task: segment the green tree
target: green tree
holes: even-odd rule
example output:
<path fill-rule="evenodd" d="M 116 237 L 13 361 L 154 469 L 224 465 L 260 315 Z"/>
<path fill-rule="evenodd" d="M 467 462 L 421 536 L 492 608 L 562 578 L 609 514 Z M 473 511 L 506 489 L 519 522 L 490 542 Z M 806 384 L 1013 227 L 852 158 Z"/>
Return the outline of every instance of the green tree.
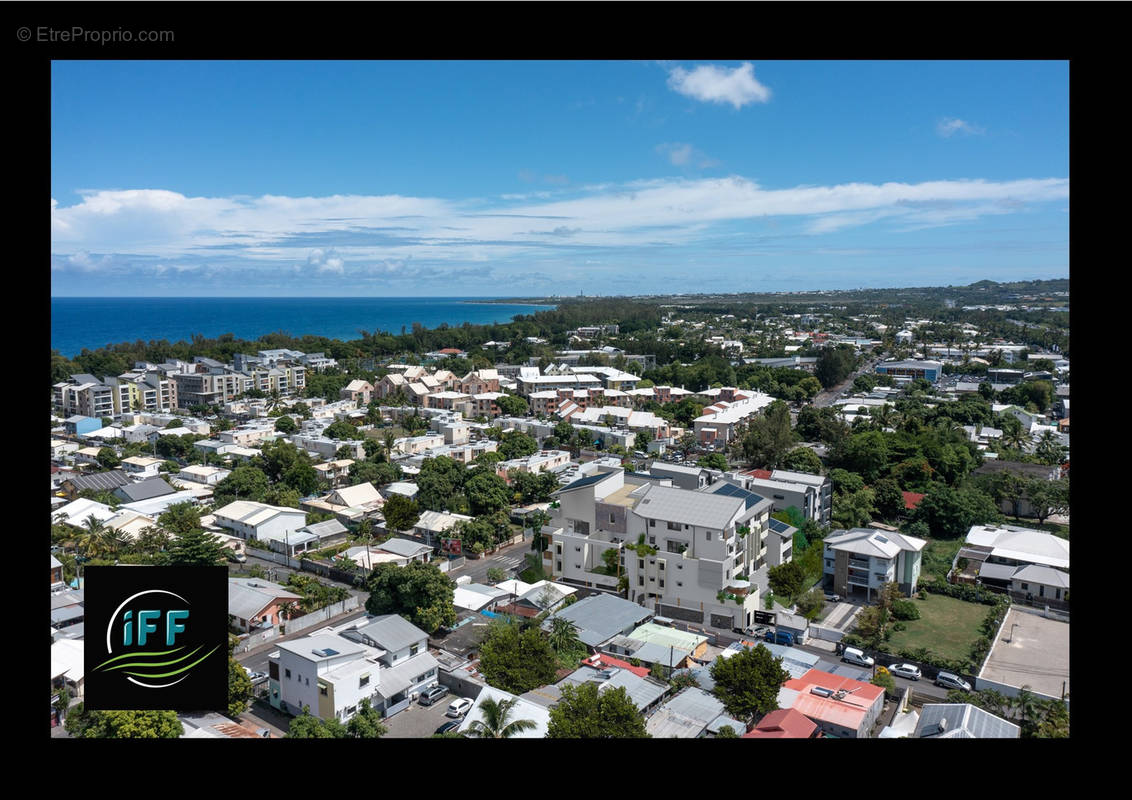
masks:
<path fill-rule="evenodd" d="M 1042 435 L 1033 453 L 1041 464 L 1055 466 L 1064 462 L 1068 449 L 1060 443 L 1052 431 L 1046 430 Z"/>
<path fill-rule="evenodd" d="M 348 473 L 352 481 L 352 485 L 368 482 L 378 487 L 401 480 L 404 474 L 398 465 L 386 462 L 378 463 L 370 461 L 357 461 L 349 467 Z"/>
<path fill-rule="evenodd" d="M 804 582 L 806 577 L 804 568 L 796 561 L 791 561 L 777 566 L 773 566 L 768 569 L 768 583 L 772 591 L 777 595 L 792 598 L 799 594 L 804 587 Z"/>
<path fill-rule="evenodd" d="M 778 708 L 777 697 L 780 687 L 789 677 L 789 673 L 781 667 L 782 659 L 774 657 L 766 647 L 760 644 L 728 659 L 717 659 L 711 669 L 711 675 L 716 684 L 712 692 L 724 705 L 729 715 L 749 723 L 757 714 L 765 714 Z"/>
<path fill-rule="evenodd" d="M 253 686 L 251 681 L 243 666 L 236 661 L 230 654 L 229 658 L 228 681 L 228 715 L 235 717 L 247 710 L 251 697 Z"/>
<path fill-rule="evenodd" d="M 285 415 L 277 418 L 274 427 L 276 431 L 286 434 L 293 434 L 299 429 L 298 425 L 292 417 Z"/>
<path fill-rule="evenodd" d="M 226 563 L 228 550 L 217 537 L 200 529 L 195 529 L 175 536 L 167 551 L 167 561 L 170 566 L 221 566 Z"/>
<path fill-rule="evenodd" d="M 905 512 L 905 506 L 903 496 L 898 484 L 893 479 L 881 479 L 876 482 L 873 487 L 876 509 L 883 519 L 894 520 L 903 516 Z"/>
<path fill-rule="evenodd" d="M 1001 516 L 990 496 L 975 489 L 956 489 L 940 484 L 933 484 L 915 511 L 912 519 L 927 523 L 933 537 L 951 539 L 964 536 L 973 525 L 995 523 L 1001 520 Z"/>
<path fill-rule="evenodd" d="M 409 498 L 399 494 L 392 494 L 382 507 L 382 512 L 386 522 L 387 529 L 391 532 L 409 530 L 416 524 L 420 517 L 420 509 L 416 502 Z"/>
<path fill-rule="evenodd" d="M 332 739 L 347 738 L 348 734 L 345 726 L 336 719 L 322 720 L 310 714 L 308 706 L 304 706 L 302 714 L 291 720 L 286 738 L 327 738 Z"/>
<path fill-rule="evenodd" d="M 536 440 L 530 436 L 518 431 L 514 431 L 502 434 L 497 451 L 507 460 L 521 458 L 535 453 L 539 450 Z"/>
<path fill-rule="evenodd" d="M 497 622 L 492 624 L 487 637 L 480 648 L 480 670 L 488 684 L 514 694 L 521 694 L 554 681 L 557 665 L 557 658 L 547 639 L 537 627 L 531 627 L 520 633 L 518 626 L 505 622 Z"/>
<path fill-rule="evenodd" d="M 557 616 L 550 619 L 550 629 L 547 634 L 547 638 L 556 653 L 572 652 L 584 648 L 579 638 L 577 626 L 571 621 Z"/>
<path fill-rule="evenodd" d="M 247 500 L 262 502 L 269 489 L 269 482 L 267 474 L 261 469 L 247 464 L 238 466 L 225 478 L 216 485 L 214 492 L 214 501 L 217 509 L 236 500 Z"/>
<path fill-rule="evenodd" d="M 561 686 L 561 697 L 555 707 L 551 707 L 547 738 L 569 738 L 592 739 L 617 738 L 649 738 L 643 717 L 623 687 L 600 692 L 596 684 L 588 682 L 577 686 L 565 684 Z"/>
<path fill-rule="evenodd" d="M 467 479 L 464 489 L 471 511 L 474 516 L 489 514 L 508 508 L 510 504 L 511 492 L 505 481 L 497 475 L 480 469 Z"/>
<path fill-rule="evenodd" d="M 871 489 L 865 488 L 855 492 L 834 492 L 831 518 L 835 526 L 848 529 L 862 527 L 870 521 L 875 511 L 875 492 Z"/>
<path fill-rule="evenodd" d="M 1040 524 L 1053 514 L 1065 514 L 1069 512 L 1070 502 L 1069 481 L 1065 479 L 1056 481 L 1032 478 L 1025 481 L 1024 486 L 1025 495 L 1030 503 L 1034 513 Z"/>
<path fill-rule="evenodd" d="M 726 456 L 721 453 L 711 453 L 700 458 L 697 462 L 697 466 L 722 471 L 728 471 L 729 465 Z"/>
<path fill-rule="evenodd" d="M 796 441 L 790 422 L 789 408 L 786 403 L 777 400 L 765 408 L 764 414 L 753 419 L 740 443 L 740 449 L 744 458 L 749 462 L 752 467 L 771 469 L 775 469 Z"/>
<path fill-rule="evenodd" d="M 814 451 L 806 447 L 797 447 L 787 453 L 783 458 L 780 465 L 782 469 L 790 470 L 809 474 L 820 475 L 823 467 L 821 460 Z"/>
<path fill-rule="evenodd" d="M 534 729 L 538 726 L 534 721 L 527 719 L 511 719 L 514 707 L 517 703 L 517 699 L 505 699 L 497 701 L 488 697 L 478 706 L 482 719 L 473 721 L 463 735 L 472 738 L 512 738 L 523 732 Z"/>
<path fill-rule="evenodd" d="M 344 420 L 338 420 L 324 428 L 323 435 L 329 438 L 337 440 L 355 440 L 361 437 L 355 426 L 354 426 Z"/>
<path fill-rule="evenodd" d="M 447 456 L 428 458 L 422 463 L 416 482 L 418 487 L 417 502 L 425 509 L 436 511 L 447 510 L 461 514 L 461 509 L 467 506 L 467 501 L 463 494 L 466 470 L 463 464 Z"/>
<path fill-rule="evenodd" d="M 377 710 L 373 708 L 368 698 L 363 698 L 360 703 L 359 709 L 355 714 L 346 724 L 347 738 L 364 739 L 374 739 L 382 737 L 387 733 L 387 729 L 382 723 L 382 716 Z"/>
<path fill-rule="evenodd" d="M 96 459 L 99 465 L 107 469 L 113 469 L 117 467 L 121 464 L 121 460 L 113 449 L 109 447 L 103 447 L 99 449 Z"/>
<path fill-rule="evenodd" d="M 517 417 L 526 416 L 529 412 L 529 406 L 527 400 L 521 397 L 509 394 L 506 394 L 496 399 L 496 404 L 502 413 L 507 416 Z"/>
<path fill-rule="evenodd" d="M 877 671 L 876 675 L 870 680 L 870 683 L 883 688 L 889 697 L 895 696 L 897 692 L 895 681 L 891 675 L 887 671 L 883 672 Z"/>
<path fill-rule="evenodd" d="M 454 590 L 451 580 L 434 565 L 420 562 L 412 562 L 403 567 L 387 563 L 376 565 L 367 580 L 366 587 L 370 594 L 365 605 L 367 611 L 374 615 L 397 614 L 404 617 L 427 633 L 432 634 L 441 626 L 450 627 L 456 623 L 456 614 L 453 604 Z"/>
<path fill-rule="evenodd" d="M 64 727 L 70 735 L 77 738 L 140 738 L 151 739 L 160 738 L 175 739 L 183 735 L 183 726 L 174 711 L 137 711 L 131 710 L 109 711 L 87 711 L 84 704 L 80 703 L 70 710 Z"/>

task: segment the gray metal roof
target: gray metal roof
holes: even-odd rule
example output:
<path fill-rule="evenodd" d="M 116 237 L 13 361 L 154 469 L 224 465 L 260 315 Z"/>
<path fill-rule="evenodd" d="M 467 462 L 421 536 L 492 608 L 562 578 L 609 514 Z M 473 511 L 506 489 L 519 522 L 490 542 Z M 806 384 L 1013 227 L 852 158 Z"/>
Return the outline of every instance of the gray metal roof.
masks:
<path fill-rule="evenodd" d="M 301 596 L 289 591 L 280 585 L 261 579 L 228 578 L 228 613 L 240 618 L 250 620 L 268 606 L 277 600 L 300 600 Z"/>
<path fill-rule="evenodd" d="M 431 551 L 432 548 L 420 542 L 398 538 L 394 538 L 386 541 L 376 547 L 383 551 L 406 557 L 413 557 L 422 553 Z"/>
<path fill-rule="evenodd" d="M 83 617 L 85 614 L 85 610 L 82 606 L 75 605 L 54 609 L 50 613 L 52 626 L 71 620 Z"/>
<path fill-rule="evenodd" d="M 724 712 L 724 705 L 709 693 L 691 686 L 683 690 L 659 708 L 646 723 L 646 729 L 655 738 L 695 738 L 701 735 L 708 725 Z"/>
<path fill-rule="evenodd" d="M 588 477 L 582 478 L 569 484 L 554 492 L 554 494 L 559 494 L 595 484 L 610 476 L 613 473 L 600 473 Z"/>
<path fill-rule="evenodd" d="M 587 645 L 596 646 L 635 627 L 642 621 L 652 616 L 650 610 L 629 601 L 610 594 L 600 593 L 583 599 L 555 613 L 552 617 L 560 617 L 573 622 L 577 626 L 579 639 Z M 543 625 L 549 628 L 549 620 Z"/>
<path fill-rule="evenodd" d="M 913 735 L 914 738 L 1020 738 L 1020 727 L 971 704 L 928 704 L 923 707 Z M 940 731 L 940 722 L 946 720 L 944 729 Z"/>
<path fill-rule="evenodd" d="M 390 614 L 376 618 L 367 624 L 355 629 L 359 634 L 373 642 L 375 646 L 392 653 L 408 648 L 412 645 L 427 640 L 428 634 L 398 615 Z"/>
<path fill-rule="evenodd" d="M 745 500 L 740 498 L 651 485 L 634 508 L 634 513 L 641 517 L 676 522 L 706 528 L 724 529 L 736 515 L 745 510 Z"/>
<path fill-rule="evenodd" d="M 123 485 L 116 490 L 116 494 L 126 498 L 127 502 L 136 502 L 164 496 L 178 491 L 172 487 L 163 479 L 159 477 L 155 477 L 133 484 Z"/>
<path fill-rule="evenodd" d="M 111 491 L 130 482 L 128 477 L 122 470 L 113 470 L 108 472 L 77 476 L 68 479 L 76 491 L 91 489 L 98 491 L 106 490 Z"/>
<path fill-rule="evenodd" d="M 381 668 L 379 678 L 379 692 L 386 698 L 391 697 L 413 685 L 413 679 L 439 667 L 439 663 L 434 656 L 426 650 L 396 666 Z"/>
<path fill-rule="evenodd" d="M 336 519 L 321 522 L 308 525 L 300 529 L 310 532 L 320 539 L 340 534 L 347 533 L 348 529 L 340 522 Z"/>

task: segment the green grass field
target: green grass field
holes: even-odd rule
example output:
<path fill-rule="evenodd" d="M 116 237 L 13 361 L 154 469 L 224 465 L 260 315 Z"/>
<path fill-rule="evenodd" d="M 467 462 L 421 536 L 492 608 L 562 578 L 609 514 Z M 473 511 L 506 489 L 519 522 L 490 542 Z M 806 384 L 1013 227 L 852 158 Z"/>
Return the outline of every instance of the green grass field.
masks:
<path fill-rule="evenodd" d="M 943 540 L 929 539 L 922 556 L 923 560 L 920 581 L 933 580 L 945 583 L 947 574 L 950 569 L 956 554 L 963 544 L 963 538 L 951 540 Z"/>
<path fill-rule="evenodd" d="M 979 636 L 978 628 L 990 610 L 990 606 L 967 602 L 941 595 L 929 594 L 926 600 L 913 600 L 920 612 L 922 618 L 905 622 L 906 630 L 893 632 L 888 643 L 893 653 L 905 649 L 926 648 L 947 659 L 962 659 L 968 656 L 971 646 Z"/>

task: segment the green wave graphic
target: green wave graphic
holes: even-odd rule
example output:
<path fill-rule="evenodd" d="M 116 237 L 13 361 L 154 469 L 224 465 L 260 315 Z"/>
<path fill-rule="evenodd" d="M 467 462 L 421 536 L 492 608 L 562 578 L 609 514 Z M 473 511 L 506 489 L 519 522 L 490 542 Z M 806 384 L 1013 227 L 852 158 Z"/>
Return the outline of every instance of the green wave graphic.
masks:
<path fill-rule="evenodd" d="M 160 662 L 150 662 L 146 661 L 140 662 L 127 662 L 110 667 L 105 671 L 112 671 L 129 667 L 156 667 L 172 665 L 183 661 L 193 656 L 203 646 L 198 647 L 181 657 L 176 659 Z"/>
<path fill-rule="evenodd" d="M 130 672 L 126 672 L 125 674 L 133 675 L 138 677 L 149 678 L 161 678 L 168 677 L 182 673 L 190 669 L 204 660 L 219 648 L 219 644 L 217 646 L 196 661 L 180 669 L 169 672 L 157 674 Z"/>
<path fill-rule="evenodd" d="M 171 650 L 163 651 L 148 651 L 129 653 L 113 657 L 98 665 L 95 669 L 100 669 L 106 665 L 125 658 L 159 656 L 167 655 L 184 649 L 184 647 L 178 647 Z"/>

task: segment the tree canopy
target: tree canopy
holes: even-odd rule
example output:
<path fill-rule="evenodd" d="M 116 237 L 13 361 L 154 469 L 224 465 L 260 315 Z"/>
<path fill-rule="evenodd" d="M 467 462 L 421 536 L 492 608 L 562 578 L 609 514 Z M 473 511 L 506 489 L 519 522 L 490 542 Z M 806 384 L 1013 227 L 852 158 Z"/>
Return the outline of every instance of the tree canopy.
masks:
<path fill-rule="evenodd" d="M 774 657 L 768 648 L 760 644 L 728 659 L 717 659 L 711 669 L 711 675 L 716 684 L 712 692 L 725 706 L 728 713 L 740 720 L 749 721 L 759 714 L 765 714 L 778 708 L 777 697 L 781 685 L 791 676 L 782 666 L 782 659 Z"/>
<path fill-rule="evenodd" d="M 547 639 L 537 627 L 530 627 L 520 633 L 518 626 L 507 622 L 494 622 L 480 649 L 480 670 L 488 684 L 517 695 L 554 681 L 557 664 L 556 656 Z"/>
<path fill-rule="evenodd" d="M 555 707 L 551 707 L 547 738 L 581 738 L 586 739 L 619 738 L 649 738 L 643 717 L 623 687 L 600 692 L 596 684 L 588 682 L 577 686 L 565 684 L 561 686 L 561 697 Z"/>
<path fill-rule="evenodd" d="M 367 579 L 366 587 L 370 594 L 365 605 L 367 611 L 373 615 L 399 614 L 427 633 L 432 634 L 440 627 L 454 625 L 457 619 L 453 604 L 454 590 L 451 580 L 434 565 L 415 561 L 403 567 L 388 563 L 378 564 Z"/>

